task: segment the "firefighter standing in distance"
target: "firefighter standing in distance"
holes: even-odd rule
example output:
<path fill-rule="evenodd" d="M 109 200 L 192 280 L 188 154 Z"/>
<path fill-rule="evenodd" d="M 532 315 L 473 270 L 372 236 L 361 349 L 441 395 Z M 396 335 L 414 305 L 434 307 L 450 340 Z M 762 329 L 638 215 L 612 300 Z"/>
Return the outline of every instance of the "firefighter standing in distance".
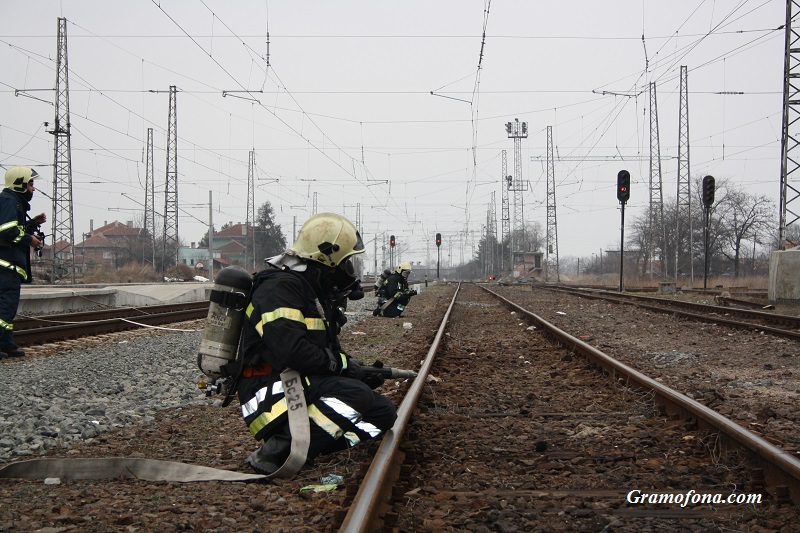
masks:
<path fill-rule="evenodd" d="M 348 293 L 353 300 L 364 296 L 354 272 L 351 256 L 364 252 L 363 242 L 354 225 L 340 214 L 322 213 L 312 217 L 302 226 L 292 247 L 283 254 L 267 259 L 267 268 L 255 276 L 242 332 L 243 368 L 237 389 L 244 419 L 254 437 L 265 442 L 246 461 L 256 472 L 267 475 L 274 473 L 290 455 L 292 438 L 280 373 L 288 367 L 301 374 L 310 425 L 310 441 L 306 461 L 312 461 L 317 455 L 345 449 L 365 440 L 378 438 L 395 423 L 397 412 L 391 401 L 372 390 L 383 383 L 383 377 L 376 375 L 366 377 L 360 362 L 343 352 L 337 336 L 345 320 L 341 296 Z"/>
<path fill-rule="evenodd" d="M 31 283 L 32 279 L 30 249 L 42 246 L 43 235 L 38 231 L 40 225 L 47 221 L 44 212 L 31 219 L 27 219 L 34 190 L 34 180 L 39 176 L 34 169 L 24 166 L 14 166 L 5 173 L 5 188 L 0 194 L 0 358 L 24 356 L 24 352 L 17 347 L 13 338 L 13 321 L 16 316 L 20 299 L 21 283 Z"/>
<path fill-rule="evenodd" d="M 396 317 L 400 317 L 410 301 L 411 297 L 417 294 L 417 291 L 409 288 L 407 280 L 412 271 L 410 263 L 406 262 L 402 262 L 395 270 L 392 274 L 388 276 L 381 290 L 378 291 L 378 306 L 373 312 L 373 316 Z"/>

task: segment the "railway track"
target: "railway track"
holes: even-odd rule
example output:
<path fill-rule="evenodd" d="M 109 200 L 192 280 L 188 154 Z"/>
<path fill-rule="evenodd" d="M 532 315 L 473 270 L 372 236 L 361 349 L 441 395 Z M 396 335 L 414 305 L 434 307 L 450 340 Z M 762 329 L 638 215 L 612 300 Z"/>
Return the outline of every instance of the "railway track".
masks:
<path fill-rule="evenodd" d="M 49 315 L 38 317 L 28 317 L 15 320 L 14 339 L 20 347 L 29 347 L 83 337 L 137 329 L 143 326 L 156 326 L 205 318 L 208 312 L 208 301 L 179 304 L 172 304 L 134 308 L 118 308 L 94 311 Z"/>
<path fill-rule="evenodd" d="M 417 377 L 401 407 L 397 425 L 384 439 L 341 524 L 341 531 L 460 531 L 484 525 L 502 530 L 563 529 L 597 530 L 614 525 L 652 527 L 656 522 L 666 527 L 716 526 L 746 521 L 747 507 L 713 506 L 628 506 L 631 491 L 683 495 L 690 490 L 724 498 L 769 490 L 772 500 L 785 503 L 800 495 L 800 461 L 718 413 L 623 364 L 495 293 L 477 294 L 474 286 L 456 294 Z M 443 381 L 433 392 L 418 383 L 432 372 Z M 515 315 L 500 312 L 501 300 Z"/>
<path fill-rule="evenodd" d="M 683 369 L 679 367 L 633 371 L 604 357 L 590 359 L 597 346 L 610 355 L 626 356 L 630 348 L 578 326 L 602 312 L 620 330 L 627 307 L 593 300 L 568 307 L 573 296 L 515 287 L 503 288 L 501 296 L 522 306 L 521 310 L 474 285 L 440 287 L 422 293 L 401 320 L 370 317 L 343 332 L 345 346 L 368 361 L 379 356 L 388 366 L 421 369 L 417 381 L 388 381 L 381 390 L 399 406 L 398 425 L 379 443 L 367 443 L 304 468 L 294 480 L 275 480 L 271 485 L 163 484 L 142 481 L 74 482 L 48 489 L 29 481 L 0 485 L 0 503 L 10 505 L 9 494 L 19 494 L 27 513 L 8 506 L 6 512 L 34 516 L 39 528 L 66 524 L 34 513 L 33 508 L 59 508 L 53 501 L 66 496 L 82 501 L 81 516 L 68 523 L 92 532 L 125 527 L 146 531 L 160 529 L 236 531 L 257 529 L 319 531 L 475 531 L 726 530 L 790 530 L 800 519 L 796 506 L 796 458 L 789 448 L 776 448 L 777 432 L 767 440 L 723 419 L 708 405 L 661 388 Z M 146 428 L 132 427 L 70 450 L 69 456 L 103 457 L 113 455 L 160 458 L 249 472 L 241 461 L 255 444 L 243 428 L 237 405 L 224 409 L 210 406 L 163 412 Z M 763 494 L 762 504 L 714 505 L 638 504 L 628 501 L 630 491 L 686 497 L 688 491 L 721 497 Z M 305 491 L 332 472 L 342 473 L 345 481 L 335 491 L 316 493 Z M 637 317 L 659 328 L 658 320 L 673 321 L 669 316 L 642 311 Z M 562 337 L 545 325 L 561 320 L 557 326 L 574 334 Z M 641 328 L 634 337 L 646 343 L 654 340 Z M 736 333 L 731 342 L 739 347 L 747 333 Z M 692 335 L 682 334 L 680 343 L 694 343 Z M 528 315 L 537 305 L 549 314 Z"/>
<path fill-rule="evenodd" d="M 654 297 L 567 287 L 554 287 L 548 289 L 566 292 L 586 298 L 603 300 L 632 306 L 657 312 L 675 314 L 685 318 L 754 331 L 767 333 L 800 341 L 800 316 L 790 315 L 747 309 L 740 309 L 724 305 L 712 305 Z"/>

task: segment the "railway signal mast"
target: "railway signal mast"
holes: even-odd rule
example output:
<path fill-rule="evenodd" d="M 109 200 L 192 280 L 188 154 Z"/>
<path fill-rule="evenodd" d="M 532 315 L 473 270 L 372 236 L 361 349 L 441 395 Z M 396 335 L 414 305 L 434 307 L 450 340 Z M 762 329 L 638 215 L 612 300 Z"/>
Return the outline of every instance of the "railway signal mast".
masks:
<path fill-rule="evenodd" d="M 707 289 L 708 266 L 709 252 L 708 248 L 709 234 L 709 222 L 711 209 L 714 201 L 715 193 L 715 178 L 709 175 L 703 178 L 702 185 L 702 198 L 704 209 L 704 282 L 704 289 Z"/>
<path fill-rule="evenodd" d="M 619 292 L 623 292 L 624 240 L 624 218 L 625 206 L 630 197 L 630 173 L 626 170 L 622 170 L 618 172 L 617 181 L 617 198 L 621 205 L 620 254 L 619 283 Z"/>

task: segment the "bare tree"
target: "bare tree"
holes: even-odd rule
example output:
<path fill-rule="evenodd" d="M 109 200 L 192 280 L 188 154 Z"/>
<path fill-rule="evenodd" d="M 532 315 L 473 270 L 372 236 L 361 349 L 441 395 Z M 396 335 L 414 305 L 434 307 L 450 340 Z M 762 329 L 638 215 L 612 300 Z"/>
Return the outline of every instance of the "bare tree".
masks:
<path fill-rule="evenodd" d="M 716 235 L 719 241 L 719 253 L 732 264 L 734 277 L 739 277 L 741 260 L 743 255 L 743 248 L 746 241 L 754 241 L 759 244 L 768 241 L 768 235 L 774 231 L 775 225 L 774 217 L 775 207 L 772 201 L 765 196 L 751 194 L 727 180 L 720 180 L 717 186 L 716 201 L 714 205 L 714 212 Z"/>

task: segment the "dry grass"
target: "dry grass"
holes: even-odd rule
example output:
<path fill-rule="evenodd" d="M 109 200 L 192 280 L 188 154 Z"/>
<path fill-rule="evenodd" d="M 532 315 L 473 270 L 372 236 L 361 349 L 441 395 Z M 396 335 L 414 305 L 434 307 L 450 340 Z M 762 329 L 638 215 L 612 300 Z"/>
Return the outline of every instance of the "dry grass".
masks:
<path fill-rule="evenodd" d="M 149 265 L 128 264 L 118 269 L 108 269 L 102 268 L 90 273 L 85 274 L 83 278 L 83 283 L 131 283 L 161 281 L 163 277 Z"/>
<path fill-rule="evenodd" d="M 716 276 L 707 278 L 706 287 L 712 289 L 720 287 L 724 289 L 761 289 L 766 290 L 768 286 L 768 278 L 750 276 L 735 278 L 731 276 Z M 570 285 L 584 285 L 618 287 L 619 283 L 618 275 L 592 275 L 570 276 L 569 281 L 561 280 Z M 649 277 L 631 277 L 625 276 L 623 282 L 624 288 L 658 287 L 660 282 L 667 281 L 674 282 L 674 278 L 663 279 L 657 276 Z M 694 276 L 694 283 L 687 277 L 679 279 L 676 284 L 678 288 L 690 286 L 695 289 L 702 289 L 704 285 L 702 273 Z"/>

